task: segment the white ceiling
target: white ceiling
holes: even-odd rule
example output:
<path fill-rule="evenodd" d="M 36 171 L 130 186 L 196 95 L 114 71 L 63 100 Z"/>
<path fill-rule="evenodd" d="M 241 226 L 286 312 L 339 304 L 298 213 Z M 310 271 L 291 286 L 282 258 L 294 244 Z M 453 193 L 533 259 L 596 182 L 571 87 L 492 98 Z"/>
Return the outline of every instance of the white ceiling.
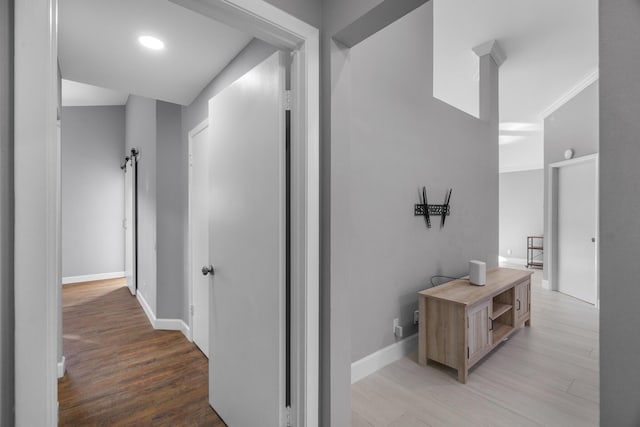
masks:
<path fill-rule="evenodd" d="M 62 79 L 62 106 L 98 106 L 121 105 L 125 105 L 127 101 L 129 94 L 127 93 L 76 82 L 64 79 Z"/>
<path fill-rule="evenodd" d="M 221 71 L 251 40 L 250 36 L 165 0 L 59 0 L 59 59 L 62 76 L 66 79 L 183 105 L 189 105 L 211 79 Z M 152 51 L 141 46 L 136 39 L 143 34 L 155 36 L 164 41 L 166 48 L 161 51 Z"/>
<path fill-rule="evenodd" d="M 500 68 L 500 94 L 501 150 L 507 145 L 522 145 L 522 169 L 531 168 L 531 156 L 536 146 L 539 152 L 535 157 L 542 168 L 543 135 L 541 115 L 561 97 L 598 71 L 598 0 L 434 0 L 434 96 L 474 116 L 478 116 L 478 59 L 471 48 L 493 39 L 497 40 L 508 58 Z M 512 159 L 509 169 L 517 168 L 517 149 L 511 147 L 507 157 Z M 506 130 L 506 128 L 527 127 L 531 130 Z"/>

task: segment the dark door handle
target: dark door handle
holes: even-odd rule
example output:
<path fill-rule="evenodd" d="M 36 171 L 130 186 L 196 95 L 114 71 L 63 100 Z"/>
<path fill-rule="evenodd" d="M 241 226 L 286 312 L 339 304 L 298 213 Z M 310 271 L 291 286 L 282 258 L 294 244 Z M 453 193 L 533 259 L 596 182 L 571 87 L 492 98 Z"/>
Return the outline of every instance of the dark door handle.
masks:
<path fill-rule="evenodd" d="M 205 276 L 209 274 L 212 276 L 214 275 L 214 267 L 211 265 L 207 266 L 203 266 L 201 272 L 202 270 L 202 274 Z"/>

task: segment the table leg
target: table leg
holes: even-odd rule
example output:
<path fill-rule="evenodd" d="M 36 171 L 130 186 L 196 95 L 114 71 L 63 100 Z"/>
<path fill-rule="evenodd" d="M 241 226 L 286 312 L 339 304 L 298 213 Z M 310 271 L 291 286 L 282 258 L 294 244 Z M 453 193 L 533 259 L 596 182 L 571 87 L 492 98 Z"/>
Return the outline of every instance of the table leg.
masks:
<path fill-rule="evenodd" d="M 460 367 L 458 370 L 458 381 L 462 383 L 462 384 L 466 384 L 467 380 L 468 372 L 468 370 L 465 365 L 465 367 Z"/>
<path fill-rule="evenodd" d="M 427 326 L 426 303 L 427 299 L 425 297 L 419 296 L 419 309 L 418 342 L 418 360 L 419 364 L 424 366 L 427 365 Z"/>

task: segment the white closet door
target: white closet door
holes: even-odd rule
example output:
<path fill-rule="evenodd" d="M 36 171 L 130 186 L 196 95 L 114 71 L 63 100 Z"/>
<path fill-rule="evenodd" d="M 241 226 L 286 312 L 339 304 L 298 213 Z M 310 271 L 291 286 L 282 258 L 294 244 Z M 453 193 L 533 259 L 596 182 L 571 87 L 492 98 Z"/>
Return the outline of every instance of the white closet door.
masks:
<path fill-rule="evenodd" d="M 274 427 L 283 425 L 285 386 L 285 198 L 285 114 L 284 110 L 285 78 L 284 57 L 277 52 L 209 101 L 209 134 L 211 139 L 210 208 L 210 255 L 215 271 L 211 290 L 210 403 L 229 426 L 255 426 Z"/>
<path fill-rule="evenodd" d="M 597 303 L 596 258 L 596 190 L 597 186 L 596 177 L 596 161 L 592 160 L 564 166 L 558 169 L 558 291 L 593 304 Z"/>

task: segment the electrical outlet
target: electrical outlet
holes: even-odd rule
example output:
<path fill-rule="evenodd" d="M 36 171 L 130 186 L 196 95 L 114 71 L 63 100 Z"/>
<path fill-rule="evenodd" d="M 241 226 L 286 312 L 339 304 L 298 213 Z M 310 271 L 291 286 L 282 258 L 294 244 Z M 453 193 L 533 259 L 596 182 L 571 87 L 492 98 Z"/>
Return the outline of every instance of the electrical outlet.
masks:
<path fill-rule="evenodd" d="M 395 336 L 399 338 L 402 338 L 403 336 L 403 327 L 399 326 L 397 326 L 395 332 Z"/>
<path fill-rule="evenodd" d="M 507 252 L 508 255 L 512 255 L 512 250 L 510 249 L 508 249 Z"/>
<path fill-rule="evenodd" d="M 397 318 L 395 318 L 393 322 L 393 332 L 395 336 L 400 338 L 403 337 L 403 327 L 399 326 L 399 319 Z"/>
<path fill-rule="evenodd" d="M 419 322 L 419 310 L 415 310 L 414 312 L 414 316 L 413 321 L 414 325 L 417 325 Z"/>

